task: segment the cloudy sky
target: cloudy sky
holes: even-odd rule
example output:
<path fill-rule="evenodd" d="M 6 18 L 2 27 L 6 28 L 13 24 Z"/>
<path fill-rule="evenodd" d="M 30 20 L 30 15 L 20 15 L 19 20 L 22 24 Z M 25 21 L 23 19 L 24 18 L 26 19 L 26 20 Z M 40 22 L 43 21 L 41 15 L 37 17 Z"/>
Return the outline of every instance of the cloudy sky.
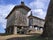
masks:
<path fill-rule="evenodd" d="M 19 5 L 21 1 L 21 0 L 5 0 L 0 0 L 0 33 L 4 33 L 5 32 L 6 24 L 6 19 L 5 18 L 13 8 L 15 5 Z M 51 0 L 22 0 L 23 1 L 26 3 L 24 4 L 31 8 L 33 15 L 44 19 L 47 12 L 48 5 L 50 1 Z"/>

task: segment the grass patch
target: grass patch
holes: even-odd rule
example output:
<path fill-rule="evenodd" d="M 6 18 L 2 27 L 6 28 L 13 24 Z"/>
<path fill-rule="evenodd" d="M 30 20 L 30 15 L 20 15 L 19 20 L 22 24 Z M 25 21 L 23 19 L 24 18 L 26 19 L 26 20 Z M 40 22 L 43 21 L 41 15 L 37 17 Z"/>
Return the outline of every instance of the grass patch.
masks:
<path fill-rule="evenodd" d="M 31 37 L 30 40 L 49 40 L 46 38 L 39 37 L 33 36 L 35 37 Z"/>

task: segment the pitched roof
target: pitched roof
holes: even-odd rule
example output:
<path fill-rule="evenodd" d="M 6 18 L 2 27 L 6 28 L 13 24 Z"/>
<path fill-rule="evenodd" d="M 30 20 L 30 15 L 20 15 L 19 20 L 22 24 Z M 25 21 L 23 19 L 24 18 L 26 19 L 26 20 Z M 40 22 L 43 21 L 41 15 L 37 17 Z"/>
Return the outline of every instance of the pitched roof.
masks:
<path fill-rule="evenodd" d="M 40 20 L 45 21 L 45 20 L 35 16 L 34 17 L 31 10 L 31 13 L 28 17 L 28 18 L 33 17 L 31 18 L 36 18 Z"/>
<path fill-rule="evenodd" d="M 7 19 L 12 13 L 16 8 L 23 8 L 27 10 L 28 11 L 32 10 L 23 3 L 25 2 L 21 2 L 21 5 L 17 5 L 14 7 L 6 18 Z"/>

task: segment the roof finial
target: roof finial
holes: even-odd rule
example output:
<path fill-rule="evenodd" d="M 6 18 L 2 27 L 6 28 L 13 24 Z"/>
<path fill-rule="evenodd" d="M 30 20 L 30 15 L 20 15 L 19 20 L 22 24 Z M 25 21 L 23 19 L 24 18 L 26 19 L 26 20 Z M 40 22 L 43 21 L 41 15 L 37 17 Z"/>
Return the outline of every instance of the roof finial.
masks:
<path fill-rule="evenodd" d="M 32 10 L 30 15 L 31 17 L 32 15 Z"/>
<path fill-rule="evenodd" d="M 24 4 L 24 0 L 22 0 L 21 3 L 23 6 Z"/>

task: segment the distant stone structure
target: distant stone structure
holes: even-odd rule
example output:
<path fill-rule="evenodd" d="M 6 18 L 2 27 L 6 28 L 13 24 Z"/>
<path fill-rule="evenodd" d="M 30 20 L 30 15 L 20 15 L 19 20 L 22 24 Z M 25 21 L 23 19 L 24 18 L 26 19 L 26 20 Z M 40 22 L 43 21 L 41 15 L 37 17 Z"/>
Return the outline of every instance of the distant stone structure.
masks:
<path fill-rule="evenodd" d="M 31 9 L 24 4 L 24 2 L 20 2 L 22 3 L 20 5 L 16 5 L 9 14 L 6 18 L 7 20 L 6 33 L 9 34 L 18 34 L 16 33 L 27 34 L 29 32 L 31 31 L 29 30 L 34 30 L 36 26 L 37 27 L 40 28 L 38 29 L 43 28 L 44 22 L 44 20 L 39 18 L 32 15 L 32 11 L 31 13 L 28 17 L 27 14 Z"/>

